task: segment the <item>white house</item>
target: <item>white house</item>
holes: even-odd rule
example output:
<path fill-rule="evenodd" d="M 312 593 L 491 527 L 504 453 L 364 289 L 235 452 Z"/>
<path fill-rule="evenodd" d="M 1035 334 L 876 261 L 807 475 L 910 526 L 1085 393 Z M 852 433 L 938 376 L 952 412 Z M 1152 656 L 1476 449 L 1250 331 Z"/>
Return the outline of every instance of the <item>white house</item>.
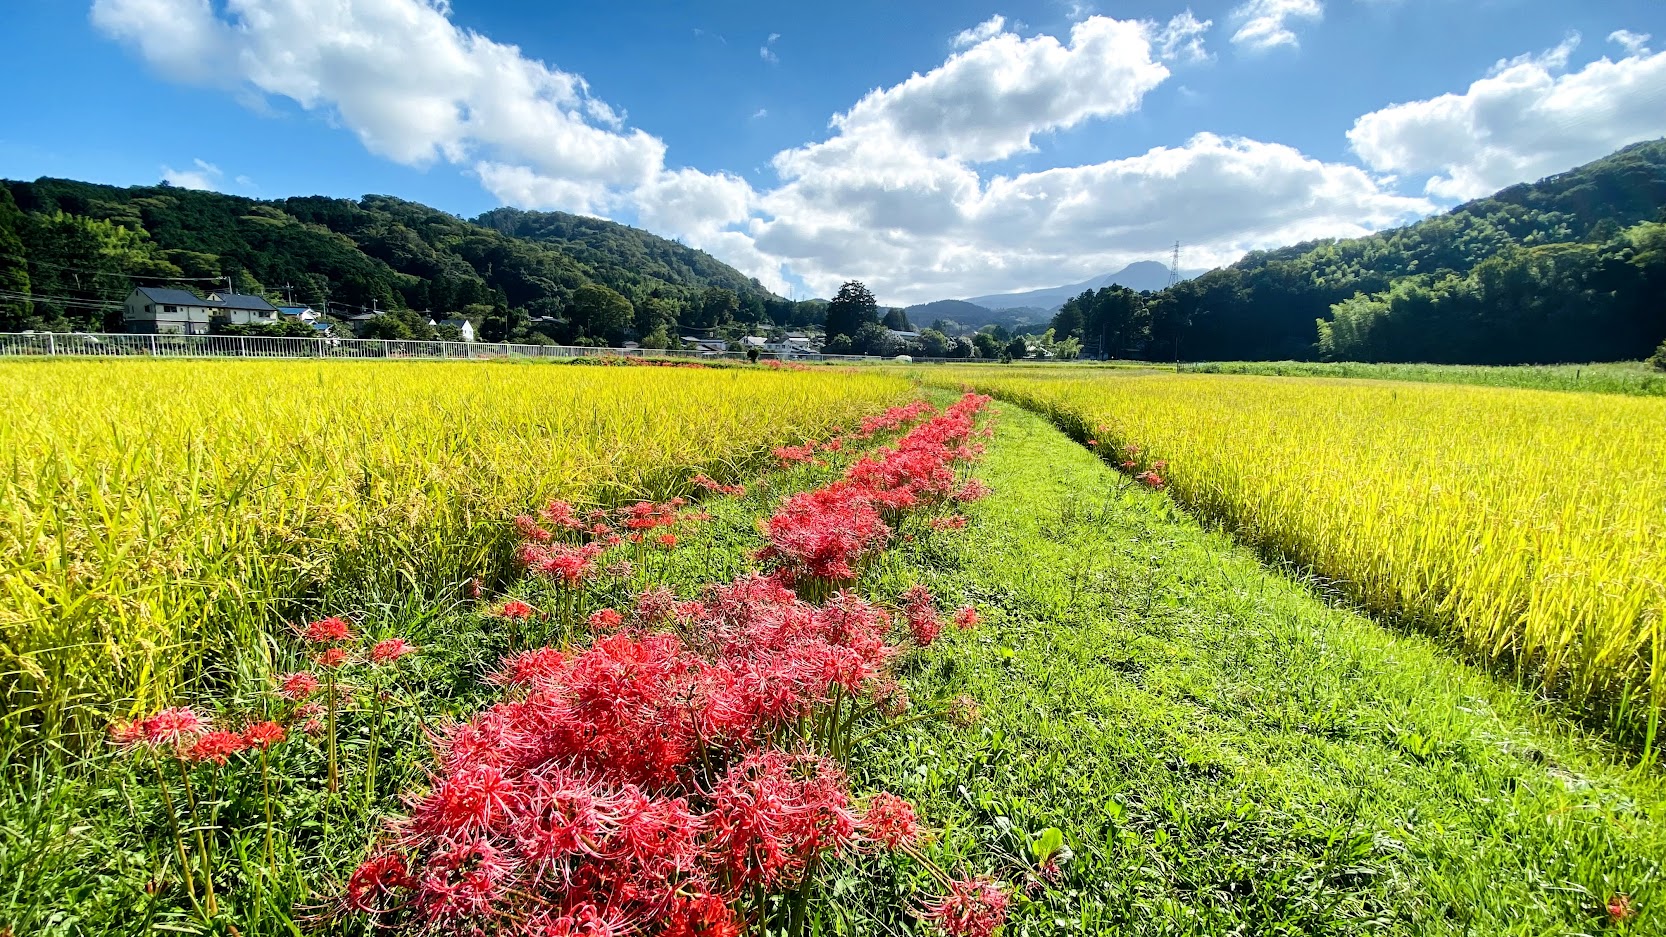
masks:
<path fill-rule="evenodd" d="M 682 336 L 681 340 L 686 344 L 705 354 L 721 354 L 728 351 L 728 345 L 726 341 L 720 339 L 702 338 L 690 336 Z"/>
<path fill-rule="evenodd" d="M 277 307 L 260 297 L 231 293 L 211 292 L 201 297 L 184 290 L 149 287 L 138 287 L 130 293 L 123 305 L 124 330 L 131 333 L 176 334 L 208 334 L 212 327 L 278 321 L 279 315 Z"/>
<path fill-rule="evenodd" d="M 459 330 L 462 341 L 470 343 L 476 341 L 476 334 L 471 322 L 465 318 L 452 317 L 441 320 L 436 325 L 453 327 Z"/>
<path fill-rule="evenodd" d="M 313 323 L 320 318 L 319 314 L 309 307 L 303 306 L 280 306 L 277 310 L 280 317 L 286 320 L 293 320 L 305 323 Z"/>

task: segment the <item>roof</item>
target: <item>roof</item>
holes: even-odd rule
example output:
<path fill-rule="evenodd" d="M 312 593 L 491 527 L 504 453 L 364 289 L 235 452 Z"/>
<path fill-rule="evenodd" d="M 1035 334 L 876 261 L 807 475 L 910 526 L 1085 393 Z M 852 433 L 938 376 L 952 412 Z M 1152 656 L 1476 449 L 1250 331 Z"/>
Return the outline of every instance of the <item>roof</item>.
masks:
<path fill-rule="evenodd" d="M 310 327 L 316 331 L 329 331 L 331 328 L 331 324 L 323 321 L 316 321 L 309 323 Z"/>
<path fill-rule="evenodd" d="M 182 305 L 211 308 L 273 311 L 277 308 L 262 297 L 242 294 L 209 293 L 215 299 L 206 299 L 184 290 L 149 287 L 138 287 L 135 291 L 154 303 L 169 305 Z"/>
<path fill-rule="evenodd" d="M 285 315 L 297 316 L 313 311 L 310 307 L 304 306 L 279 306 L 278 311 Z"/>

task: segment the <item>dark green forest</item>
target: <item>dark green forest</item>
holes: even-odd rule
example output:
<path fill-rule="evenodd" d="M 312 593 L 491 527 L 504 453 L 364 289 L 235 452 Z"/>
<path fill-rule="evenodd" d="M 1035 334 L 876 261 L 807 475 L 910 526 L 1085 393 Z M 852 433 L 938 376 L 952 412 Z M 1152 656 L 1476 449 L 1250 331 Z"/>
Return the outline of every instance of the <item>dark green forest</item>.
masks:
<path fill-rule="evenodd" d="M 621 224 L 573 215 L 500 209 L 470 221 L 415 203 L 380 195 L 355 201 L 314 196 L 265 201 L 167 186 L 123 188 L 48 178 L 0 184 L 0 330 L 120 330 L 119 304 L 134 285 L 185 285 L 208 290 L 230 282 L 237 291 L 306 304 L 339 317 L 374 308 L 397 313 L 375 323 L 380 337 L 423 337 L 429 318 L 472 318 L 484 339 L 596 344 L 635 339 L 661 347 L 679 329 L 741 324 L 804 325 L 814 321 L 820 306 L 785 301 L 708 254 Z"/>
<path fill-rule="evenodd" d="M 1406 227 L 1356 239 L 1316 241 L 1247 255 L 1238 262 L 1161 291 L 1139 294 L 1118 286 L 1085 293 L 1066 303 L 1051 322 L 1057 337 L 1079 337 L 1089 355 L 1197 360 L 1338 360 L 1490 364 L 1519 364 L 1643 359 L 1666 335 L 1666 140 L 1631 146 L 1598 161 L 1536 183 L 1515 186 Z"/>

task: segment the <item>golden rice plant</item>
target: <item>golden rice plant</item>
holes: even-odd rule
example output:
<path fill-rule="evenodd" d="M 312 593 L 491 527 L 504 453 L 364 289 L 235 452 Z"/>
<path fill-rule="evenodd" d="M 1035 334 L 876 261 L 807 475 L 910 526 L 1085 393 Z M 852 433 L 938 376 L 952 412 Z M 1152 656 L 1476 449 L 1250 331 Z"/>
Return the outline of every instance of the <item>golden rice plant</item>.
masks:
<path fill-rule="evenodd" d="M 1082 439 L 1143 447 L 1139 461 L 1168 460 L 1165 477 L 1178 500 L 1263 549 L 1337 580 L 1365 607 L 1455 634 L 1485 657 L 1506 662 L 1626 733 L 1652 740 L 1666 675 L 1666 632 L 1666 400 L 1513 389 L 1362 381 L 1164 374 L 1070 377 L 1068 372 L 992 378 L 986 370 L 938 376 L 936 380 L 963 381 L 1047 412 Z"/>
<path fill-rule="evenodd" d="M 514 515 L 555 496 L 582 502 L 686 493 L 686 478 L 702 470 L 721 479 L 763 463 L 771 446 L 804 438 L 896 402 L 909 392 L 904 380 L 874 372 L 627 368 L 470 362 L 214 361 L 60 361 L 0 363 L 0 596 L 0 729 L 45 739 L 100 730 L 113 713 L 141 710 L 173 697 L 185 683 L 260 674 L 273 627 L 321 605 L 365 595 L 439 595 L 475 575 L 490 578 L 507 570 Z"/>

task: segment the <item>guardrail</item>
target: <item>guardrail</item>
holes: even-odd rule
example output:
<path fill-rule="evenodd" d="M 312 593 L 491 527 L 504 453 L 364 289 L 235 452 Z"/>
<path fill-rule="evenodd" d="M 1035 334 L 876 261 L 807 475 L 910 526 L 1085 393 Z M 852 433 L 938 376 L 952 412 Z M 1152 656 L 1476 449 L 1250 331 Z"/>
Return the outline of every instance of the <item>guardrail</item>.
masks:
<path fill-rule="evenodd" d="M 667 350 L 482 342 L 391 340 L 378 339 L 102 333 L 32 333 L 0 333 L 0 356 L 98 356 L 429 359 L 478 360 L 511 357 L 546 358 L 601 357 L 646 357 L 709 360 L 716 358 L 745 360 L 747 355 L 738 351 L 721 353 L 693 350 Z M 817 354 L 791 356 L 796 360 L 886 360 L 874 358 Z"/>

